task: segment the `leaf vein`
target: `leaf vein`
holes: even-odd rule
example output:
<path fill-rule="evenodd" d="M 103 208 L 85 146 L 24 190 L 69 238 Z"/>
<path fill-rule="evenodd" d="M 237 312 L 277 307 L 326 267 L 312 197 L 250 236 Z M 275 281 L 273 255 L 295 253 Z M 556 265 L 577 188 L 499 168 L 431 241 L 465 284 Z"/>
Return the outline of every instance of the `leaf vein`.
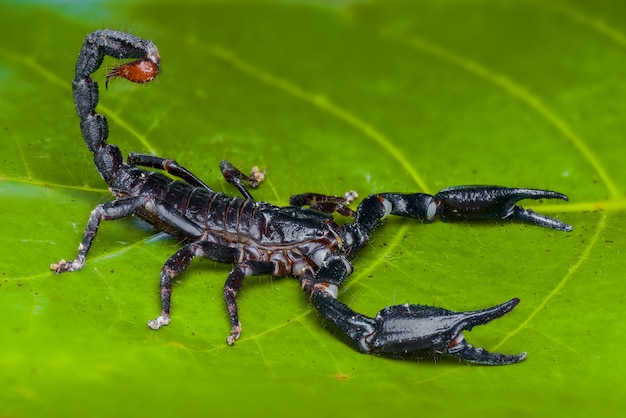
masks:
<path fill-rule="evenodd" d="M 592 250 L 599 241 L 602 233 L 606 227 L 607 216 L 606 213 L 602 212 L 599 220 L 597 229 L 579 258 L 563 277 L 546 296 L 544 299 L 529 315 L 518 327 L 506 335 L 495 347 L 496 350 L 509 339 L 517 334 L 522 330 L 528 327 L 529 324 L 547 305 L 565 286 L 573 275 L 577 272 L 585 261 L 589 259 L 589 256 Z"/>
<path fill-rule="evenodd" d="M 603 35 L 604 35 L 622 47 L 626 47 L 626 36 L 618 30 L 608 24 L 604 21 L 598 18 L 590 16 L 570 6 L 566 7 L 564 5 L 560 5 L 558 11 L 572 20 Z"/>
<path fill-rule="evenodd" d="M 429 188 L 423 178 L 414 168 L 392 141 L 375 128 L 347 110 L 337 105 L 326 97 L 319 94 L 314 94 L 287 80 L 276 76 L 249 63 L 240 58 L 233 52 L 220 45 L 209 45 L 201 43 L 190 34 L 189 42 L 203 48 L 205 52 L 217 58 L 230 64 L 236 69 L 266 84 L 276 88 L 308 103 L 322 110 L 343 121 L 374 141 L 397 160 L 424 192 L 429 193 Z"/>
<path fill-rule="evenodd" d="M 55 74 L 49 71 L 32 57 L 30 56 L 22 56 L 0 47 L 0 53 L 5 55 L 11 59 L 38 73 L 50 82 L 58 86 L 67 91 L 70 91 L 70 83 L 66 82 Z M 122 128 L 129 132 L 134 137 L 140 141 L 152 154 L 157 154 L 156 150 L 149 142 L 145 135 L 141 134 L 135 129 L 124 119 L 107 106 L 100 103 L 98 106 L 101 113 L 117 123 Z"/>
<path fill-rule="evenodd" d="M 622 194 L 616 184 L 604 168 L 597 157 L 586 144 L 586 143 L 564 120 L 560 118 L 536 96 L 510 78 L 495 72 L 475 61 L 427 40 L 414 36 L 397 38 L 412 47 L 444 61 L 459 67 L 494 84 L 526 104 L 545 119 L 575 147 L 594 169 L 609 191 L 614 199 L 620 198 Z"/>

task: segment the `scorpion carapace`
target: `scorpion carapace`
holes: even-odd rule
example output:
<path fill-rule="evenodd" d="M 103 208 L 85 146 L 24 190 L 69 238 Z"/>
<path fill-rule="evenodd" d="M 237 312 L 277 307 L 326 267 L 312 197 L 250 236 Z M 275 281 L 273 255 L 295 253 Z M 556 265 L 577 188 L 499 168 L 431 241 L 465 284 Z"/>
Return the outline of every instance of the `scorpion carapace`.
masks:
<path fill-rule="evenodd" d="M 100 30 L 87 35 L 80 52 L 72 85 L 81 131 L 89 150 L 93 153 L 96 167 L 115 197 L 114 201 L 99 205 L 92 211 L 76 258 L 68 262 L 64 260 L 50 266 L 58 273 L 82 269 L 101 221 L 136 215 L 162 230 L 183 238 L 184 245 L 164 263 L 160 275 L 161 314 L 147 324 L 154 330 L 170 323 L 170 301 L 172 278 L 184 271 L 195 257 L 204 257 L 233 265 L 224 285 L 224 295 L 231 327 L 227 342 L 232 345 L 241 334 L 236 296 L 247 276 L 264 274 L 296 277 L 318 311 L 356 350 L 365 353 L 406 357 L 430 352 L 447 354 L 470 362 L 496 365 L 516 363 L 524 359 L 526 354 L 508 355 L 490 353 L 483 349 L 473 347 L 464 340 L 463 331 L 489 322 L 512 310 L 520 300 L 513 299 L 491 308 L 475 311 L 455 312 L 431 306 L 405 304 L 384 308 L 373 318 L 358 313 L 337 299 L 338 289 L 352 273 L 351 258 L 364 246 L 386 216 L 393 215 L 413 218 L 427 224 L 438 216 L 447 221 L 466 221 L 492 219 L 513 219 L 562 231 L 571 231 L 571 225 L 517 206 L 516 202 L 523 199 L 568 199 L 565 195 L 553 191 L 485 186 L 464 186 L 445 189 L 433 196 L 425 194 L 378 193 L 365 197 L 354 211 L 347 206 L 357 196 L 353 192 L 341 197 L 310 193 L 294 196 L 289 207 L 279 207 L 253 199 L 247 187 L 256 187 L 264 175 L 257 169 L 249 177 L 224 160 L 220 168 L 226 180 L 237 188 L 243 197 L 231 197 L 213 190 L 174 160 L 148 155 L 131 153 L 125 163 L 117 146 L 107 143 L 108 127 L 106 118 L 96 112 L 98 86 L 90 75 L 100 67 L 105 55 L 120 59 L 137 59 L 112 70 L 106 78 L 121 77 L 140 83 L 150 81 L 159 72 L 160 56 L 154 43 L 126 33 L 110 30 Z M 340 225 L 333 220 L 334 212 L 353 217 L 353 222 Z M 163 170 L 180 180 L 175 180 L 159 172 L 142 169 L 138 166 Z"/>

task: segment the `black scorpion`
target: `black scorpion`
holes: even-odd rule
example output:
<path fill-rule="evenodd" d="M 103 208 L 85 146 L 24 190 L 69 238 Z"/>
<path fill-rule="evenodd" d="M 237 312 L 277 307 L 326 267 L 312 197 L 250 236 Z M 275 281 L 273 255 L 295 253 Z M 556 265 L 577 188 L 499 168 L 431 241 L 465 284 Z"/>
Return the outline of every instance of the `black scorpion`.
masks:
<path fill-rule="evenodd" d="M 516 298 L 490 308 L 475 311 L 457 312 L 431 306 L 403 304 L 384 308 L 373 318 L 358 313 L 337 299 L 338 289 L 352 273 L 351 259 L 365 244 L 387 215 L 405 216 L 427 224 L 438 216 L 446 221 L 464 221 L 494 219 L 514 219 L 562 231 L 570 231 L 572 227 L 562 222 L 515 205 L 521 199 L 568 199 L 564 194 L 543 190 L 486 186 L 462 186 L 445 189 L 433 196 L 426 194 L 377 193 L 364 198 L 354 212 L 347 206 L 356 195 L 350 193 L 343 197 L 307 193 L 292 197 L 289 207 L 279 207 L 253 199 L 245 185 L 256 187 L 264 174 L 257 170 L 248 177 L 224 160 L 220 168 L 226 180 L 237 188 L 243 197 L 233 197 L 214 191 L 176 161 L 151 155 L 131 153 L 125 163 L 118 147 L 107 143 L 108 127 L 106 118 L 95 111 L 99 98 L 98 84 L 89 76 L 100 67 L 105 55 L 120 59 L 136 59 L 114 69 L 106 77 L 107 84 L 112 77 L 122 77 L 137 83 L 146 83 L 159 73 L 160 57 L 155 43 L 126 33 L 110 30 L 100 30 L 87 35 L 80 52 L 72 84 L 74 99 L 83 137 L 94 158 L 96 167 L 115 197 L 114 201 L 99 205 L 92 211 L 76 259 L 51 265 L 56 273 L 82 269 L 101 221 L 136 215 L 163 231 L 184 238 L 184 246 L 168 259 L 160 272 L 161 315 L 147 323 L 154 330 L 170 323 L 170 300 L 173 278 L 185 270 L 196 256 L 234 264 L 225 282 L 224 292 L 231 328 L 227 343 L 231 345 L 239 338 L 241 333 L 236 296 L 246 277 L 254 275 L 295 276 L 323 318 L 330 322 L 341 336 L 359 352 L 405 357 L 431 352 L 448 354 L 470 362 L 499 365 L 515 363 L 525 359 L 525 353 L 514 355 L 491 353 L 481 348 L 475 348 L 465 341 L 462 332 L 491 321 L 512 310 L 520 300 Z M 354 222 L 338 225 L 332 216 L 336 212 L 352 217 Z M 159 172 L 143 170 L 139 166 L 163 170 L 181 180 L 174 180 Z"/>

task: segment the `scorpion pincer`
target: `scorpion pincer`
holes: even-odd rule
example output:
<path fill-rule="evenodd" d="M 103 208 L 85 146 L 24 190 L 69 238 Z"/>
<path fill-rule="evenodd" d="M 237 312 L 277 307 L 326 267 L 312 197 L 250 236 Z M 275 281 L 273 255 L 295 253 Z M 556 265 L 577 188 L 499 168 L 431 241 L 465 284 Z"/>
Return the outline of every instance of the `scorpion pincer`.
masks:
<path fill-rule="evenodd" d="M 242 334 L 236 297 L 246 277 L 256 275 L 295 276 L 318 311 L 350 345 L 360 352 L 403 357 L 442 353 L 475 363 L 498 365 L 515 363 L 525 359 L 525 353 L 511 355 L 492 353 L 480 348 L 475 348 L 465 341 L 463 331 L 485 324 L 511 311 L 520 301 L 516 298 L 490 308 L 473 311 L 457 312 L 431 306 L 408 304 L 385 307 L 374 318 L 357 313 L 337 298 L 339 289 L 352 272 L 351 260 L 365 245 L 387 215 L 407 217 L 427 224 L 437 217 L 449 221 L 467 221 L 497 219 L 513 219 L 561 231 L 570 231 L 572 227 L 560 221 L 514 205 L 521 199 L 568 199 L 565 195 L 553 191 L 491 186 L 462 186 L 445 189 L 433 196 L 421 193 L 380 193 L 367 196 L 354 211 L 347 206 L 357 195 L 352 192 L 343 197 L 309 193 L 292 197 L 288 208 L 254 200 L 247 187 L 256 187 L 265 175 L 257 169 L 250 175 L 245 175 L 226 161 L 221 162 L 223 177 L 243 196 L 233 197 L 215 191 L 174 160 L 150 155 L 131 153 L 125 162 L 118 147 L 107 142 L 108 126 L 106 118 L 96 112 L 99 96 L 98 84 L 90 77 L 102 64 L 104 56 L 136 60 L 121 65 L 108 74 L 106 81 L 119 76 L 136 83 L 145 83 L 157 77 L 161 60 L 155 43 L 123 32 L 111 30 L 100 30 L 87 35 L 80 51 L 72 84 L 73 95 L 83 137 L 94 158 L 96 168 L 109 187 L 115 199 L 97 206 L 90 215 L 76 258 L 70 261 L 63 260 L 50 266 L 57 273 L 79 270 L 83 267 L 101 221 L 136 215 L 161 230 L 184 239 L 182 247 L 165 262 L 160 273 L 161 314 L 147 323 L 154 330 L 170 323 L 170 303 L 172 279 L 184 271 L 196 256 L 234 265 L 226 279 L 224 293 L 231 329 L 227 342 L 232 345 Z M 352 217 L 353 221 L 339 225 L 332 216 L 336 213 Z M 166 171 L 177 180 L 160 172 L 144 168 Z"/>

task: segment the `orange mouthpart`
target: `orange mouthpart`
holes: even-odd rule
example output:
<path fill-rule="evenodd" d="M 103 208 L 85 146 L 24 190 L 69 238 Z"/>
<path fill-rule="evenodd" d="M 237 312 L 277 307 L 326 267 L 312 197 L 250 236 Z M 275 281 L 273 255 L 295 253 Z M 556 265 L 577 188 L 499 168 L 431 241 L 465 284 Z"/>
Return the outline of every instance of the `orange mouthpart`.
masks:
<path fill-rule="evenodd" d="M 159 71 L 159 65 L 151 60 L 147 59 L 140 60 L 120 65 L 109 72 L 106 77 L 106 85 L 108 88 L 108 83 L 111 78 L 118 77 L 122 77 L 132 82 L 141 84 L 146 83 L 154 79 L 157 75 Z"/>

